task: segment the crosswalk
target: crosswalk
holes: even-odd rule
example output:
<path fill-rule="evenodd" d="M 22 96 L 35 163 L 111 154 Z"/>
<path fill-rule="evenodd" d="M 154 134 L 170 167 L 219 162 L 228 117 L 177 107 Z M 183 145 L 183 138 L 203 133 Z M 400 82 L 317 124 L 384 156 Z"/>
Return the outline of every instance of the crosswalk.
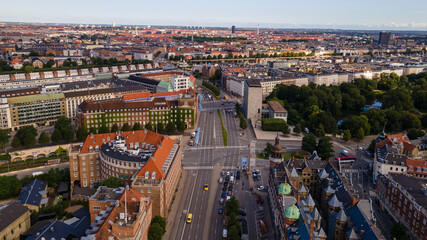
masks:
<path fill-rule="evenodd" d="M 213 166 L 183 166 L 183 169 L 186 170 L 212 170 L 213 168 Z M 238 169 L 234 166 L 221 166 L 220 168 L 223 170 L 236 170 Z"/>

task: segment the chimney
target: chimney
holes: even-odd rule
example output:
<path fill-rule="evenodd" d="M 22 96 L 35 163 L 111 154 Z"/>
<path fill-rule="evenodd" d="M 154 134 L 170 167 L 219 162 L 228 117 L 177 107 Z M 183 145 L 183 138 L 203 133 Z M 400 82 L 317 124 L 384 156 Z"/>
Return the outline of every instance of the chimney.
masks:
<path fill-rule="evenodd" d="M 93 137 L 93 133 L 91 131 L 90 136 L 91 140 Z"/>

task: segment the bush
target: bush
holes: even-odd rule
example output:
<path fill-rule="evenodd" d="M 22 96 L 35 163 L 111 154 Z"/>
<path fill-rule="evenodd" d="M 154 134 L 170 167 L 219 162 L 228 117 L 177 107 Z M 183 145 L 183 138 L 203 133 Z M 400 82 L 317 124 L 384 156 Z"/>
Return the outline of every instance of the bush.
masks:
<path fill-rule="evenodd" d="M 124 186 L 123 182 L 119 179 L 114 177 L 109 177 L 98 184 L 98 186 L 105 186 L 109 188 L 115 188 L 122 187 Z"/>
<path fill-rule="evenodd" d="M 222 133 L 224 146 L 227 146 L 228 144 L 228 136 L 227 131 L 224 126 L 223 121 L 220 110 L 218 108 L 217 110 L 221 123 L 222 129 Z"/>
<path fill-rule="evenodd" d="M 269 118 L 263 118 L 262 121 L 262 129 L 265 131 L 280 131 L 284 133 L 285 134 L 289 133 L 289 127 L 285 120 L 281 119 Z"/>
<path fill-rule="evenodd" d="M 220 95 L 220 91 L 219 88 L 207 81 L 203 81 L 203 84 L 202 85 L 210 90 L 215 96 L 219 96 Z"/>

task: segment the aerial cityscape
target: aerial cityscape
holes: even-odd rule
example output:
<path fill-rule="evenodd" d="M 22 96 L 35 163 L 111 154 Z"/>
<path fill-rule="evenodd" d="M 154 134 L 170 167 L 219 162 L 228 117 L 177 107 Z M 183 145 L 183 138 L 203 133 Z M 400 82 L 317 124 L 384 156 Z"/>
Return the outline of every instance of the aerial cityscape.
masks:
<path fill-rule="evenodd" d="M 22 0 L 19 7 L 4 3 L 5 10 L 0 17 L 0 240 L 259 240 L 427 240 L 427 18 L 427 2 L 409 0 L 403 4 L 398 2 L 362 1 L 355 6 L 343 2 L 338 4 L 310 0 L 292 3 L 273 1 L 267 3 L 235 1 L 229 2 L 175 2 L 167 0 L 159 4 L 127 0 L 122 2 L 76 1 L 69 3 L 48 1 L 44 3 Z"/>

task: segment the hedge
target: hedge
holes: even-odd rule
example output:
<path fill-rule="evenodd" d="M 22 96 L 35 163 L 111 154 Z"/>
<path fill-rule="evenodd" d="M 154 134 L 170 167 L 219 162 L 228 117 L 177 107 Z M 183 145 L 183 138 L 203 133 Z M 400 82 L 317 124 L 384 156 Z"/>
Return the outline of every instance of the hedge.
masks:
<path fill-rule="evenodd" d="M 285 129 L 289 128 L 288 125 L 285 120 L 281 119 L 271 118 L 262 118 L 262 129 L 265 131 L 282 131 Z"/>

